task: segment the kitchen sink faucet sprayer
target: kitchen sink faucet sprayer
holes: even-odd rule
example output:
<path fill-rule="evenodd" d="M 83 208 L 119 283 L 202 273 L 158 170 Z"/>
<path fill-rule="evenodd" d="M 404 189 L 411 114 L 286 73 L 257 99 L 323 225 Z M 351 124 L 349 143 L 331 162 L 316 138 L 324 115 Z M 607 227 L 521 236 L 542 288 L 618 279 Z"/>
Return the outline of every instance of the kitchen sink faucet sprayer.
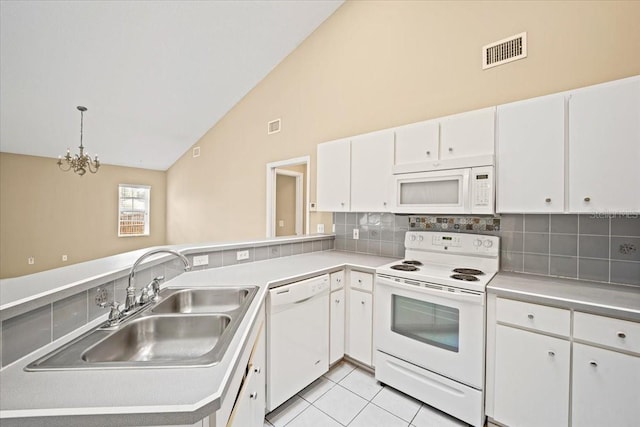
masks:
<path fill-rule="evenodd" d="M 135 275 L 135 271 L 138 265 L 144 260 L 150 256 L 160 253 L 167 253 L 172 254 L 180 258 L 184 264 L 184 272 L 191 270 L 191 266 L 187 258 L 182 254 L 175 250 L 159 248 L 161 249 L 155 249 L 145 253 L 136 260 L 131 268 L 128 279 L 128 286 L 126 290 L 127 294 L 125 304 L 125 312 L 129 311 L 135 308 L 136 306 L 135 286 L 133 284 L 133 280 Z M 164 277 L 156 277 L 152 283 L 154 284 L 153 291 L 156 296 L 159 291 L 159 281 L 164 279 Z M 143 295 L 145 292 L 143 289 Z"/>

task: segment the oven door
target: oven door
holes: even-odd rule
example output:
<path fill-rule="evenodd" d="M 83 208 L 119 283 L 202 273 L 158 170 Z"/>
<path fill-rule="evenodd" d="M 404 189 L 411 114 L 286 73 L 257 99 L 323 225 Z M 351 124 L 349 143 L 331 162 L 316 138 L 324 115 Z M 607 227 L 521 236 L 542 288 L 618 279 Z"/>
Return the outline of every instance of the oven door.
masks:
<path fill-rule="evenodd" d="M 444 290 L 429 284 L 415 285 L 378 276 L 376 280 L 375 301 L 375 340 L 377 349 L 398 358 L 480 390 L 483 388 L 484 377 L 485 293 L 458 290 L 454 292 L 448 288 Z"/>

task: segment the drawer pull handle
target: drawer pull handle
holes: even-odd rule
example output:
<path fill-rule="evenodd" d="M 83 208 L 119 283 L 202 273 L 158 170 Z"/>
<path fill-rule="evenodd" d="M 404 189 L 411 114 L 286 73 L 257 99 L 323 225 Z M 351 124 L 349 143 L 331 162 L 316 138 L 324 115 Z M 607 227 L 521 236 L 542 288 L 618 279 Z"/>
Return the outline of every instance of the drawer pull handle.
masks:
<path fill-rule="evenodd" d="M 626 334 L 623 332 L 619 332 L 618 331 L 617 336 L 622 339 L 626 338 Z"/>
<path fill-rule="evenodd" d="M 555 352 L 550 350 L 549 349 L 548 354 L 549 356 L 553 357 L 555 356 Z"/>
<path fill-rule="evenodd" d="M 597 367 L 598 365 L 596 361 L 590 361 L 589 364 L 593 367 Z"/>
<path fill-rule="evenodd" d="M 528 319 L 532 320 L 534 319 L 534 315 L 532 314 L 528 314 Z"/>
<path fill-rule="evenodd" d="M 256 400 L 258 396 L 258 393 L 256 392 L 254 392 L 250 394 L 250 398 Z"/>

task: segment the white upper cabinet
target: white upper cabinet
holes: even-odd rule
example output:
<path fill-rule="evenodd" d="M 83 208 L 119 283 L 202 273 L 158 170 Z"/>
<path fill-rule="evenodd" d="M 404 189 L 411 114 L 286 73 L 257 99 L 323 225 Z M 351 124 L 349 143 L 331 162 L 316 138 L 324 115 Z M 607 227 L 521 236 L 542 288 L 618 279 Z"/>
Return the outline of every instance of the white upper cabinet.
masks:
<path fill-rule="evenodd" d="M 640 76 L 573 91 L 569 103 L 569 211 L 574 212 L 640 212 L 640 121 Z"/>
<path fill-rule="evenodd" d="M 395 129 L 395 164 L 408 164 L 422 162 L 426 162 L 438 160 L 439 156 L 439 124 L 438 120 L 430 120 L 400 127 Z"/>
<path fill-rule="evenodd" d="M 443 160 L 457 158 L 461 158 L 494 155 L 495 119 L 495 107 L 481 109 L 445 117 L 440 120 L 440 158 Z"/>
<path fill-rule="evenodd" d="M 317 150 L 317 211 L 342 212 L 350 210 L 350 191 L 351 185 L 350 181 L 351 171 L 351 146 L 349 138 L 335 141 L 319 144 Z"/>
<path fill-rule="evenodd" d="M 394 133 L 390 130 L 385 130 L 352 138 L 351 145 L 351 210 L 358 212 L 382 212 L 389 211 L 391 206 L 390 192 L 394 151 Z"/>
<path fill-rule="evenodd" d="M 497 107 L 497 212 L 560 213 L 564 211 L 565 113 L 565 94 L 557 94 L 503 105 Z"/>

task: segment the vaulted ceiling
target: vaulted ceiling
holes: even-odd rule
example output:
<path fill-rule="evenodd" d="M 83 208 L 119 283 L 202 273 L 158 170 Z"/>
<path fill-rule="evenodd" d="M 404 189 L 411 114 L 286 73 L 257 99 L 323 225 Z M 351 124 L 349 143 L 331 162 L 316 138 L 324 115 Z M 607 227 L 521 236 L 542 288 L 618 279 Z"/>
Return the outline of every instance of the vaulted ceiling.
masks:
<path fill-rule="evenodd" d="M 1 1 L 0 6 L 0 151 L 37 156 L 56 157 L 65 153 L 68 146 L 76 153 L 80 137 L 80 115 L 75 106 L 82 105 L 89 108 L 84 117 L 84 145 L 91 155 L 97 153 L 103 163 L 152 169 L 166 170 L 193 144 L 342 4 L 342 0 L 180 1 Z"/>

